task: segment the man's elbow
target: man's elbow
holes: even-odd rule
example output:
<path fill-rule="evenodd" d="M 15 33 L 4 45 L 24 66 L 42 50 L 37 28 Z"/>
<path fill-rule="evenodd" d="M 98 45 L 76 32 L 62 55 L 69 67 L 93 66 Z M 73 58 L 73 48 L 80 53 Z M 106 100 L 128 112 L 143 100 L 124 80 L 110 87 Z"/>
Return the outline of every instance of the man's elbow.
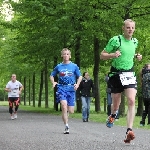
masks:
<path fill-rule="evenodd" d="M 102 54 L 100 54 L 100 59 L 103 60 L 104 59 Z"/>
<path fill-rule="evenodd" d="M 100 54 L 100 59 L 102 60 L 106 60 L 106 59 L 103 54 Z"/>

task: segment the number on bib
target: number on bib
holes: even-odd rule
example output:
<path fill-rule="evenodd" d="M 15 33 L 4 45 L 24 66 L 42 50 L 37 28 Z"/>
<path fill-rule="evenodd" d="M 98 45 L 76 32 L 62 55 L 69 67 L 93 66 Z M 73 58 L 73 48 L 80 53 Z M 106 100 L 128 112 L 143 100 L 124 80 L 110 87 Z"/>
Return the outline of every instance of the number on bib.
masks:
<path fill-rule="evenodd" d="M 119 75 L 120 77 L 120 79 L 123 86 L 125 85 L 136 84 L 136 77 L 135 77 L 133 72 L 123 72 Z"/>

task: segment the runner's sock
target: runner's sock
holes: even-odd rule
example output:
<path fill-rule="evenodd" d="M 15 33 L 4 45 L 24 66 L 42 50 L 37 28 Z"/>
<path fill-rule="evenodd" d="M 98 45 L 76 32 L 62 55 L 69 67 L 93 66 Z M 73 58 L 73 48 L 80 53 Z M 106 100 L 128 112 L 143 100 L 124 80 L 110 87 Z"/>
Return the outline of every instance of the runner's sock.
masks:
<path fill-rule="evenodd" d="M 111 114 L 112 118 L 115 118 L 116 116 L 116 114 Z"/>
<path fill-rule="evenodd" d="M 132 131 L 132 129 L 131 128 L 127 128 L 127 130 L 126 134 L 129 132 L 127 131 Z"/>

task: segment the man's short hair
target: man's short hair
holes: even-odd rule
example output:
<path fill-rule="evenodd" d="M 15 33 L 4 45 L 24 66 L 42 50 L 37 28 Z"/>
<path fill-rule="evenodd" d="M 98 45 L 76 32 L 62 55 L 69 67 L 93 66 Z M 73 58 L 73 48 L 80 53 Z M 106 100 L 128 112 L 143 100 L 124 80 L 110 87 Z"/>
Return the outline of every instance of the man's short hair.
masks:
<path fill-rule="evenodd" d="M 123 26 L 128 22 L 134 22 L 134 23 L 136 22 L 131 19 L 126 19 L 125 21 L 124 19 Z"/>

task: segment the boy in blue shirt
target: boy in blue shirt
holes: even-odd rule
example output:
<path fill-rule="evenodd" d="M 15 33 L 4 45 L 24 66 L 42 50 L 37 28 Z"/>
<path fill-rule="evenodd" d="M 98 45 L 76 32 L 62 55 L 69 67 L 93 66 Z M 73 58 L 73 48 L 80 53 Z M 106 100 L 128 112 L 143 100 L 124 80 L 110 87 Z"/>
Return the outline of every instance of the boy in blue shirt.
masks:
<path fill-rule="evenodd" d="M 52 72 L 50 76 L 50 81 L 51 81 L 53 85 L 53 89 L 57 84 L 57 89 L 56 98 L 58 104 L 60 102 L 62 110 L 62 119 L 65 125 L 65 129 L 64 134 L 69 134 L 68 116 L 67 112 L 72 113 L 74 113 L 75 97 L 75 92 L 79 86 L 80 83 L 82 79 L 81 73 L 78 66 L 70 61 L 71 56 L 71 52 L 69 49 L 65 48 L 61 51 L 61 57 L 63 58 L 63 62 L 57 65 Z M 58 78 L 58 83 L 54 81 L 54 77 L 58 74 L 59 75 Z M 78 78 L 77 82 L 76 84 L 76 80 Z"/>

